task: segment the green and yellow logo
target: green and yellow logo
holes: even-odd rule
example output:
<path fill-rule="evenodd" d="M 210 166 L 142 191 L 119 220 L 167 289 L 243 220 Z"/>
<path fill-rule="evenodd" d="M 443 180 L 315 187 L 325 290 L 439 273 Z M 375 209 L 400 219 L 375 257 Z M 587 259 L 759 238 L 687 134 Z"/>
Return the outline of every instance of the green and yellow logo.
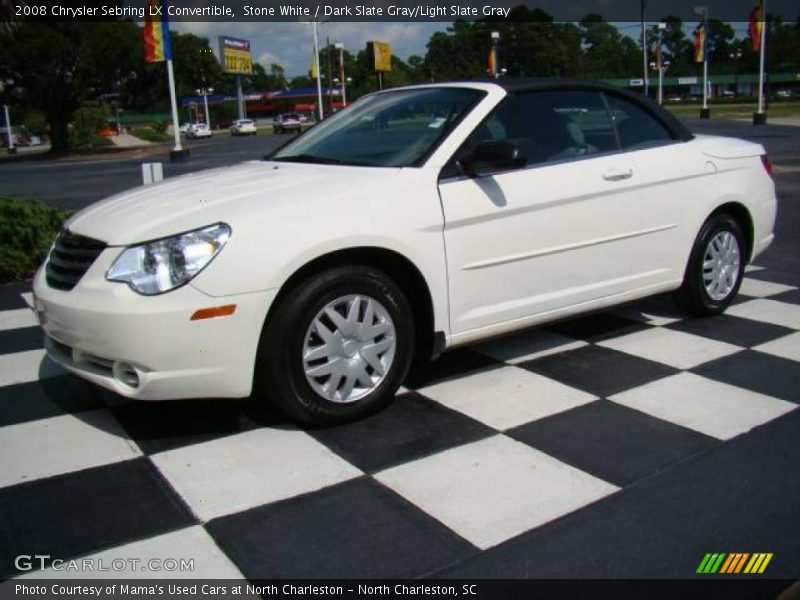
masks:
<path fill-rule="evenodd" d="M 737 574 L 741 573 L 750 574 L 759 574 L 764 573 L 767 566 L 773 557 L 773 553 L 706 553 L 696 571 L 699 574 Z"/>

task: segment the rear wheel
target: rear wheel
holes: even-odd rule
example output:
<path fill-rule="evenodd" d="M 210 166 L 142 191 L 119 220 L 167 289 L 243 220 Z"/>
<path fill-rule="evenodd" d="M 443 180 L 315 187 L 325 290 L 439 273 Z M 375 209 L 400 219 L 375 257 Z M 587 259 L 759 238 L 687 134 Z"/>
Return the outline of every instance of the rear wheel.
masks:
<path fill-rule="evenodd" d="M 745 259 L 744 255 L 746 246 L 743 231 L 738 221 L 728 214 L 720 214 L 712 217 L 703 225 L 697 237 L 686 270 L 682 287 L 675 294 L 676 303 L 693 316 L 708 316 L 722 313 L 730 304 L 738 291 L 743 275 Z"/>
<path fill-rule="evenodd" d="M 258 394 L 271 400 L 293 419 L 315 425 L 327 425 L 353 420 L 378 411 L 389 403 L 408 372 L 412 356 L 414 329 L 408 302 L 400 289 L 383 273 L 370 267 L 348 266 L 330 269 L 307 280 L 291 291 L 276 308 L 262 334 L 255 378 L 255 387 Z"/>

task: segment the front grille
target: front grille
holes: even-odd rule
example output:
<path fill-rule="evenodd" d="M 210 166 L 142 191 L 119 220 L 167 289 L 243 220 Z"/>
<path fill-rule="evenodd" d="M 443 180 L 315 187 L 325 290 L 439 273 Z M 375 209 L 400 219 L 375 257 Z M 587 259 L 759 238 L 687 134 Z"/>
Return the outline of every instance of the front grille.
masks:
<path fill-rule="evenodd" d="M 47 282 L 50 287 L 62 290 L 72 290 L 106 246 L 103 242 L 71 233 L 67 230 L 63 230 L 59 235 L 49 256 L 46 266 L 46 276 Z"/>

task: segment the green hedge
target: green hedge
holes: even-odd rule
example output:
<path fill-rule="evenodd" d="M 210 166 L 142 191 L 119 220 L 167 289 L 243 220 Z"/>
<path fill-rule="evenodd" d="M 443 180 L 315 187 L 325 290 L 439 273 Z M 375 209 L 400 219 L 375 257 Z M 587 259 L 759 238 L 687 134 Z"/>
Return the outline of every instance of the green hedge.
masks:
<path fill-rule="evenodd" d="M 0 196 L 0 283 L 30 278 L 44 260 L 51 244 L 65 221 L 73 212 L 55 208 L 38 201 L 26 201 Z"/>
<path fill-rule="evenodd" d="M 131 135 L 143 140 L 151 142 L 161 142 L 170 140 L 171 136 L 167 135 L 163 132 L 159 132 L 153 128 L 147 127 L 138 127 L 135 129 L 130 131 Z"/>

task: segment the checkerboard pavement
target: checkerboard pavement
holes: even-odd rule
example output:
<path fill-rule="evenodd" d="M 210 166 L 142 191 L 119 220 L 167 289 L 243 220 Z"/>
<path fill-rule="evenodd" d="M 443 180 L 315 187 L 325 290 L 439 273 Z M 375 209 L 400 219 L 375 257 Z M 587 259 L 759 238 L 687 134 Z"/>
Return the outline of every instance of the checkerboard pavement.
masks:
<path fill-rule="evenodd" d="M 769 504 L 780 497 L 797 516 L 800 453 L 782 442 L 800 432 L 800 289 L 751 266 L 739 297 L 723 317 L 687 320 L 664 296 L 449 352 L 427 368 L 414 372 L 390 409 L 360 422 L 329 429 L 301 429 L 249 401 L 209 400 L 151 403 L 130 403 L 61 371 L 45 357 L 26 284 L 0 288 L 0 576 L 14 576 L 13 556 L 40 553 L 64 559 L 81 557 L 194 558 L 196 572 L 171 575 L 237 578 L 484 576 L 688 576 L 710 544 L 772 542 L 762 531 L 796 537 L 797 521 L 785 523 Z M 776 553 L 772 572 L 796 575 L 796 555 Z M 665 539 L 688 551 L 681 557 L 660 549 Z M 614 552 L 629 553 L 628 567 L 621 567 Z M 763 550 L 774 548 L 715 547 L 710 550 Z M 55 575 L 47 570 L 25 574 L 31 577 Z M 710 508 L 727 506 L 722 518 Z"/>

